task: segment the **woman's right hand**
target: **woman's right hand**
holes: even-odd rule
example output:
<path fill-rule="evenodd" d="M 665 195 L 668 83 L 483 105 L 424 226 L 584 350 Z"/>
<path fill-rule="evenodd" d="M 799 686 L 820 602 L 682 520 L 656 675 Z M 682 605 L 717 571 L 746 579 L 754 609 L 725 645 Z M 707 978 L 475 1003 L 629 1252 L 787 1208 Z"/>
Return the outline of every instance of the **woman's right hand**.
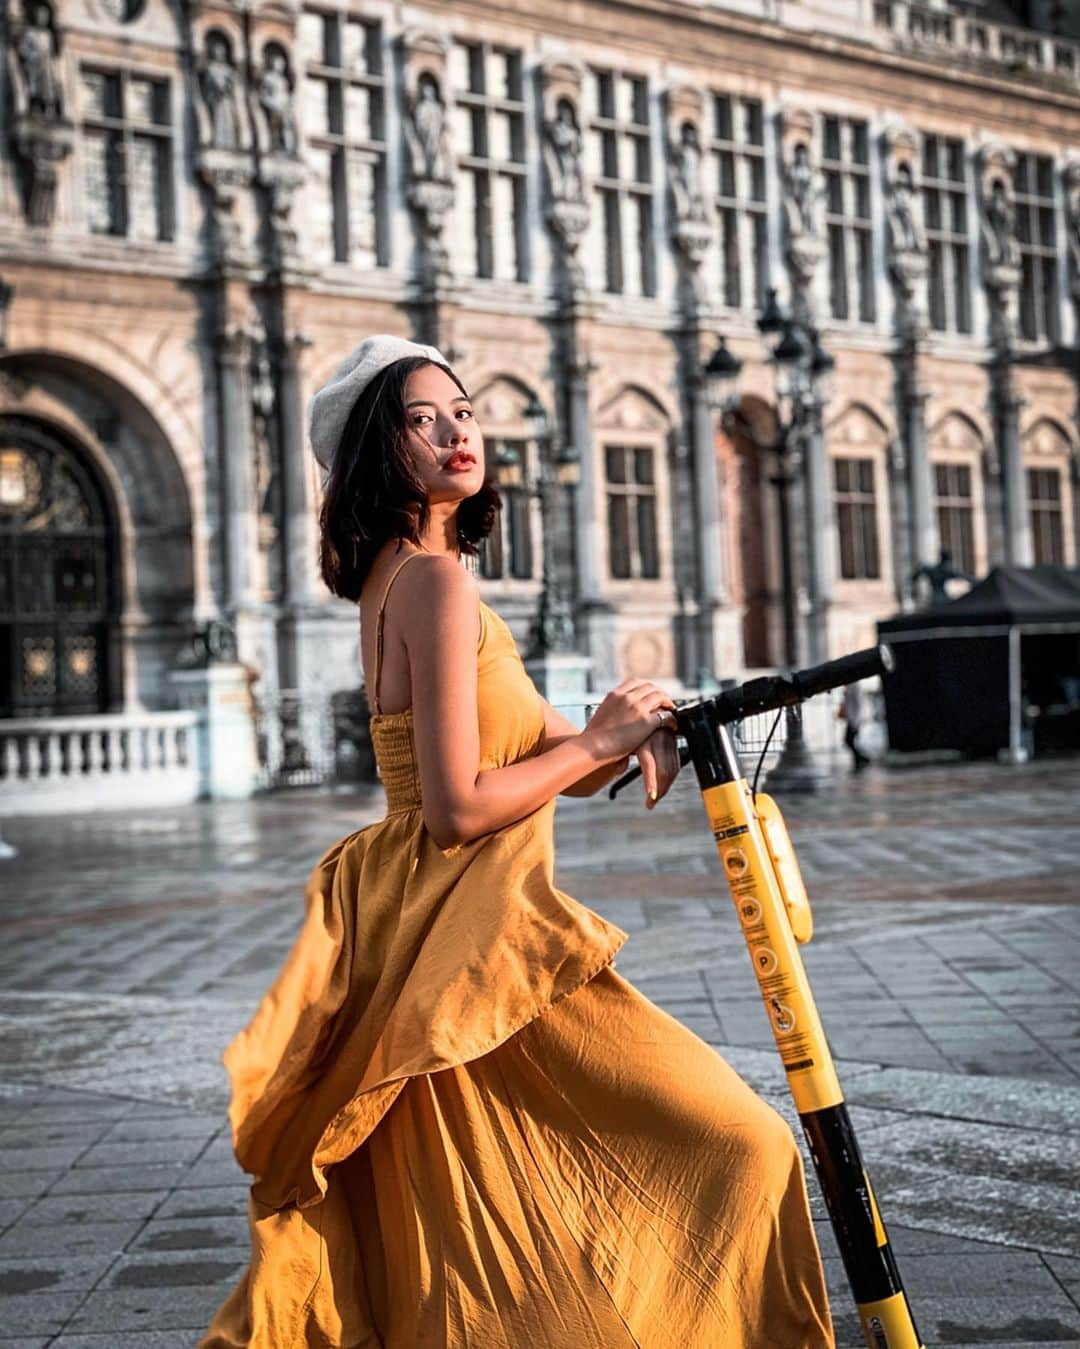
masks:
<path fill-rule="evenodd" d="M 581 736 L 601 760 L 618 760 L 635 751 L 660 725 L 673 725 L 675 704 L 667 692 L 650 681 L 631 677 L 609 692 L 594 712 Z"/>

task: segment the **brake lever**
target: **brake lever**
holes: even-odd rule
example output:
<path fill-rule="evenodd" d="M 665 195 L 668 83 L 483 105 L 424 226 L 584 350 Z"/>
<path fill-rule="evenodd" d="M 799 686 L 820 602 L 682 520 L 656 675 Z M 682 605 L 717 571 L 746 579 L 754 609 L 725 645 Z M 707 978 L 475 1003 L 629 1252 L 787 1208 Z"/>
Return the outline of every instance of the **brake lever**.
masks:
<path fill-rule="evenodd" d="M 619 791 L 641 776 L 642 771 L 640 763 L 622 775 L 609 788 L 609 799 L 613 799 Z M 679 754 L 680 768 L 684 767 L 691 761 L 691 753 L 688 742 L 682 741 L 679 746 Z"/>

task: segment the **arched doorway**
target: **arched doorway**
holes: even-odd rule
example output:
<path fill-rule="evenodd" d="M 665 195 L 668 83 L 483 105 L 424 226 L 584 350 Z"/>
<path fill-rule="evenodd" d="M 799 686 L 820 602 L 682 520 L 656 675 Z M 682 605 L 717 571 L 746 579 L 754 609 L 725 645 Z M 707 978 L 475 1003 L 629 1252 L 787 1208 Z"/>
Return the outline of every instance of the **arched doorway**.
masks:
<path fill-rule="evenodd" d="M 97 474 L 72 444 L 40 423 L 27 419 L 0 417 L 0 716 L 9 717 L 99 713 L 109 708 L 111 691 L 110 622 L 115 613 L 114 532 L 108 498 Z"/>

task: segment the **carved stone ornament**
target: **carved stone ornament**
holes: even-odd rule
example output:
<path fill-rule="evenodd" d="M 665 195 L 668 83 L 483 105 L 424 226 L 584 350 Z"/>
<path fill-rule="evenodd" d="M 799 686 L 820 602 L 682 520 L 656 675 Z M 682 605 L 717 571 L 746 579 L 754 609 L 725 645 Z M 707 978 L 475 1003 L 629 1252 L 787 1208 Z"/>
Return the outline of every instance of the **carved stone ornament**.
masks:
<path fill-rule="evenodd" d="M 924 334 L 928 326 L 926 284 L 929 262 L 922 216 L 921 184 L 919 179 L 920 143 L 917 134 L 903 123 L 893 121 L 882 135 L 882 152 L 889 249 L 889 269 L 897 304 L 897 328 L 901 336 L 918 337 Z"/>
<path fill-rule="evenodd" d="M 822 175 L 814 153 L 818 131 L 813 113 L 803 108 L 792 108 L 783 112 L 781 140 L 783 171 L 785 256 L 792 286 L 791 305 L 796 318 L 812 321 L 815 307 L 813 300 L 815 280 L 826 253 L 822 211 L 825 189 Z"/>
<path fill-rule="evenodd" d="M 249 250 L 242 236 L 242 227 L 235 208 L 243 193 L 250 189 L 256 175 L 252 155 L 252 133 L 244 96 L 244 73 L 235 56 L 234 39 L 220 28 L 210 28 L 203 36 L 202 50 L 196 69 L 198 96 L 195 101 L 198 130 L 197 173 L 209 190 L 212 230 L 216 252 L 220 261 L 249 261 Z"/>
<path fill-rule="evenodd" d="M 200 148 L 235 152 L 248 150 L 251 146 L 251 131 L 245 108 L 243 71 L 238 66 L 232 37 L 220 28 L 211 28 L 205 33 L 202 52 L 198 65 L 198 86 L 200 97 L 196 104 Z"/>
<path fill-rule="evenodd" d="M 1007 348 L 1015 338 L 1017 300 L 1021 276 L 1020 254 L 1016 236 L 1013 178 L 1015 154 L 1010 147 L 995 141 L 986 141 L 978 154 L 978 200 L 980 219 L 982 275 L 990 302 L 991 318 L 991 336 L 994 346 Z"/>
<path fill-rule="evenodd" d="M 450 136 L 449 116 L 444 91 L 447 86 L 447 47 L 441 36 L 415 28 L 403 34 L 402 43 L 406 101 L 405 132 L 409 158 L 410 178 L 407 197 L 418 224 L 426 285 L 436 288 L 448 285 L 451 279 L 450 255 L 444 232 L 455 202 L 455 165 Z"/>
<path fill-rule="evenodd" d="M 258 184 L 266 190 L 273 265 L 279 268 L 296 265 L 300 258 L 298 231 L 292 215 L 296 194 L 307 178 L 308 168 L 299 160 L 270 157 L 261 160 L 258 175 Z"/>
<path fill-rule="evenodd" d="M 785 116 L 784 154 L 783 165 L 784 213 L 788 240 L 807 237 L 819 237 L 822 233 L 822 207 L 825 191 L 823 179 L 814 151 L 815 142 L 813 120 L 794 112 Z"/>
<path fill-rule="evenodd" d="M 702 142 L 703 95 L 696 88 L 680 87 L 669 91 L 667 97 L 667 173 L 671 211 L 671 237 L 691 274 L 698 271 L 713 240 L 713 225 L 705 183 L 705 155 Z"/>
<path fill-rule="evenodd" d="M 568 96 L 558 99 L 553 117 L 544 122 L 544 157 L 550 198 L 555 203 L 585 204 L 587 200 L 583 168 L 583 141 L 576 104 Z"/>
<path fill-rule="evenodd" d="M 264 42 L 253 76 L 250 95 L 258 160 L 257 182 L 265 194 L 270 256 L 270 265 L 277 269 L 294 269 L 300 265 L 299 233 L 293 219 L 293 209 L 297 191 L 307 179 L 310 168 L 303 159 L 295 99 L 295 76 L 283 35 Z"/>
<path fill-rule="evenodd" d="M 61 71 L 61 37 L 52 7 L 43 0 L 29 0 L 24 21 L 14 26 L 7 55 L 14 113 L 11 130 L 12 146 L 23 167 L 25 178 L 24 206 L 29 224 L 48 227 L 54 218 L 59 166 L 73 147 L 73 127 L 64 115 L 64 96 Z"/>
<path fill-rule="evenodd" d="M 543 154 L 547 187 L 546 221 L 556 241 L 562 289 L 569 297 L 581 293 L 586 287 L 584 268 L 578 252 L 590 224 L 590 186 L 584 164 L 581 114 L 584 72 L 576 63 L 556 58 L 545 63 L 541 71 L 543 110 Z"/>
<path fill-rule="evenodd" d="M 268 42 L 263 49 L 261 70 L 254 77 L 254 102 L 257 110 L 256 125 L 258 145 L 262 155 L 296 158 L 299 153 L 299 135 L 295 109 L 294 78 L 286 49 L 280 42 Z"/>

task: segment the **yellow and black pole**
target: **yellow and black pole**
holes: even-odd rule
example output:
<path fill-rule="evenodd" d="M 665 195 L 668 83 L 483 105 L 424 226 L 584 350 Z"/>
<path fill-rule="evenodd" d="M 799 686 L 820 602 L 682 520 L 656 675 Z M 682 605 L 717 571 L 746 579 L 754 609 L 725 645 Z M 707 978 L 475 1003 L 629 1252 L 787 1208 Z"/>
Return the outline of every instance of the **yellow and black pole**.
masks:
<path fill-rule="evenodd" d="M 810 908 L 790 840 L 777 804 L 764 794 L 754 796 L 742 770 L 726 725 L 748 715 L 793 705 L 816 693 L 890 670 L 892 657 L 886 648 L 875 648 L 796 674 L 763 678 L 677 709 L 678 732 L 687 740 L 682 759 L 693 761 L 707 813 L 776 1042 L 824 1196 L 869 1349 L 923 1349 L 857 1142 L 798 947 L 812 935 Z M 638 774 L 636 769 L 611 787 L 611 795 Z"/>

